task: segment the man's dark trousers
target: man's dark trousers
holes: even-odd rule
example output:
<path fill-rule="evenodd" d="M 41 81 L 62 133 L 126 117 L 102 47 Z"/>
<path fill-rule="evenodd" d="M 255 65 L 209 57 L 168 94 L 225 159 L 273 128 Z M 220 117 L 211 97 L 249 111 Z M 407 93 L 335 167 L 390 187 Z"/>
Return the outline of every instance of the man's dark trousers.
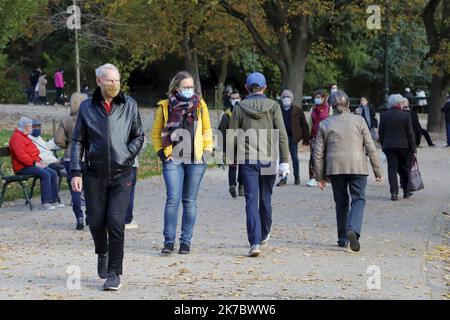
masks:
<path fill-rule="evenodd" d="M 329 177 L 332 185 L 334 199 L 336 206 L 336 211 L 338 235 L 339 241 L 347 242 L 347 230 L 353 230 L 359 238 L 361 231 L 363 218 L 363 214 L 366 201 L 365 198 L 365 191 L 367 184 L 367 176 L 363 175 L 358 175 L 344 174 L 342 175 L 334 175 Z"/>
<path fill-rule="evenodd" d="M 135 188 L 137 181 L 137 171 L 138 171 L 137 167 L 133 167 L 132 170 L 132 184 L 130 198 L 130 203 L 126 213 L 125 224 L 130 224 L 133 220 L 134 200 L 135 192 Z"/>
<path fill-rule="evenodd" d="M 124 252 L 124 239 L 125 217 L 129 204 L 133 177 L 132 173 L 131 169 L 121 177 L 116 179 L 100 178 L 92 176 L 84 176 L 84 188 L 86 203 L 86 212 L 89 217 L 89 226 L 95 245 L 95 250 L 97 254 L 104 254 L 109 253 L 109 258 L 108 273 L 116 272 L 117 276 L 122 274 L 122 268 Z"/>
<path fill-rule="evenodd" d="M 390 149 L 382 151 L 386 154 L 388 165 L 388 175 L 390 187 L 390 194 L 398 194 L 399 190 L 397 173 L 399 173 L 402 190 L 406 191 L 408 184 L 410 175 L 412 154 L 410 150 L 406 149 Z"/>
<path fill-rule="evenodd" d="M 244 186 L 246 203 L 247 227 L 248 238 L 250 245 L 258 245 L 267 237 L 270 232 L 272 223 L 272 198 L 273 188 L 276 177 L 275 175 L 262 175 L 271 165 L 264 165 L 259 162 L 255 164 L 251 164 L 247 162 L 244 164 L 240 164 L 239 169 L 241 173 Z"/>
<path fill-rule="evenodd" d="M 229 165 L 228 178 L 229 182 L 229 186 L 237 186 L 237 184 L 242 185 L 243 185 L 242 179 L 242 175 L 241 170 L 238 170 L 238 165 L 234 164 L 236 165 Z"/>

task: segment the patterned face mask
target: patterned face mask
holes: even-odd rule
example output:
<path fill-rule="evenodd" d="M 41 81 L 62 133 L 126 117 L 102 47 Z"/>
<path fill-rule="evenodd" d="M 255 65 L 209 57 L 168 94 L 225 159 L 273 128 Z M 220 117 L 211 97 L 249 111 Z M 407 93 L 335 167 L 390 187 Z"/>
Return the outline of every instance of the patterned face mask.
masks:
<path fill-rule="evenodd" d="M 112 98 L 116 97 L 119 94 L 120 90 L 120 83 L 106 83 L 105 85 L 104 83 L 103 90 L 105 95 Z"/>

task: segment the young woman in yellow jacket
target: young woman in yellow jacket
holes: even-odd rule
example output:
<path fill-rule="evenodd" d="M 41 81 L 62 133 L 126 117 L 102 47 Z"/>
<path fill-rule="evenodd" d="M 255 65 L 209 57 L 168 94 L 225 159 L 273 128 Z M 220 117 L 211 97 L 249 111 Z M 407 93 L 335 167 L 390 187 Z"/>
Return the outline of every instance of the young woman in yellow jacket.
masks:
<path fill-rule="evenodd" d="M 179 253 L 184 254 L 190 253 L 191 241 L 197 213 L 196 199 L 200 184 L 207 166 L 206 162 L 211 155 L 213 144 L 213 140 L 209 114 L 207 106 L 203 99 L 196 94 L 193 77 L 187 72 L 183 71 L 176 74 L 169 87 L 168 99 L 159 102 L 152 131 L 152 141 L 156 152 L 163 163 L 163 176 L 166 184 L 167 196 L 164 213 L 164 246 L 162 253 L 169 254 L 174 252 L 179 206 L 183 203 L 183 212 Z"/>

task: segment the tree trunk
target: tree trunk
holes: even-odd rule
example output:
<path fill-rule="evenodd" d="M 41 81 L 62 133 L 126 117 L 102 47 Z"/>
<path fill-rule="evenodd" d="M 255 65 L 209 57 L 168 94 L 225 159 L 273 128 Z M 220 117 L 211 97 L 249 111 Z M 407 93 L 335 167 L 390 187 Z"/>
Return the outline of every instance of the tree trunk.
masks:
<path fill-rule="evenodd" d="M 428 131 L 436 133 L 443 133 L 445 130 L 443 113 L 440 110 L 444 105 L 446 101 L 446 95 L 450 87 L 450 81 L 438 75 L 433 75 L 430 88 L 430 99 L 428 102 L 428 106 L 429 110 L 427 128 Z"/>
<path fill-rule="evenodd" d="M 217 81 L 217 85 L 216 102 L 219 106 L 223 104 L 223 100 L 222 93 L 224 89 L 225 85 L 225 82 L 228 75 L 228 50 L 226 49 L 223 57 L 220 61 L 219 69 L 219 73 Z"/>
<path fill-rule="evenodd" d="M 202 95 L 202 89 L 200 79 L 198 63 L 198 57 L 196 49 L 191 46 L 189 38 L 185 38 L 183 41 L 182 46 L 184 53 L 184 60 L 185 68 L 193 77 L 197 92 L 201 95 Z"/>
<path fill-rule="evenodd" d="M 301 105 L 303 98 L 303 89 L 305 73 L 305 70 L 308 54 L 306 49 L 302 53 L 295 55 L 294 61 L 290 64 L 285 64 L 288 66 L 285 68 L 281 68 L 282 78 L 282 90 L 287 89 L 293 91 L 295 103 L 296 102 Z"/>

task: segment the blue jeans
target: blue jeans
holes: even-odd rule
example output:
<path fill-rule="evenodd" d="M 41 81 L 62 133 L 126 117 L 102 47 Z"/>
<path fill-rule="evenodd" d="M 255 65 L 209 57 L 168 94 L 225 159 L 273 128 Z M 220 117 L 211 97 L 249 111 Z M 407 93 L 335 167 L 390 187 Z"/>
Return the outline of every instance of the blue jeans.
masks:
<path fill-rule="evenodd" d="M 183 207 L 182 224 L 180 242 L 190 245 L 197 214 L 197 196 L 201 181 L 205 172 L 207 164 L 188 164 L 178 163 L 171 160 L 163 163 L 163 176 L 165 181 L 167 198 L 165 206 L 164 217 L 164 229 L 163 233 L 165 240 L 165 244 L 174 243 L 176 236 L 176 232 L 180 202 L 182 202 Z"/>
<path fill-rule="evenodd" d="M 81 192 L 77 192 L 73 191 L 71 184 L 71 181 L 73 177 L 71 174 L 70 165 L 70 161 L 64 161 L 63 164 L 66 170 L 67 174 L 67 178 L 69 189 L 71 194 L 72 202 L 72 208 L 74 213 L 77 220 L 83 219 L 83 214 L 81 202 Z"/>
<path fill-rule="evenodd" d="M 363 175 L 351 175 L 344 174 L 342 175 L 334 175 L 329 177 L 331 181 L 336 209 L 338 240 L 344 242 L 348 242 L 347 236 L 346 234 L 348 230 L 353 230 L 359 238 L 361 232 L 364 208 L 366 203 L 365 196 L 365 191 L 367 184 L 367 176 Z M 350 195 L 351 197 L 351 206 L 350 203 Z"/>
<path fill-rule="evenodd" d="M 134 201 L 135 188 L 137 181 L 137 169 L 138 168 L 134 167 L 132 169 L 132 182 L 130 199 L 130 203 L 126 213 L 125 224 L 129 224 L 131 223 L 133 219 Z"/>
<path fill-rule="evenodd" d="M 58 200 L 58 176 L 56 171 L 48 167 L 44 168 L 38 167 L 26 167 L 17 172 L 17 174 L 22 175 L 32 175 L 38 177 L 40 181 L 41 195 L 41 204 L 50 203 L 56 203 Z"/>
<path fill-rule="evenodd" d="M 446 122 L 446 126 L 447 140 L 447 146 L 450 146 L 450 121 L 448 122 Z"/>
<path fill-rule="evenodd" d="M 261 168 L 265 167 L 269 167 L 269 165 L 262 165 L 261 163 L 253 164 L 249 164 L 248 162 L 240 165 L 239 170 L 241 171 L 245 192 L 247 222 L 246 220 L 249 245 L 259 245 L 262 240 L 266 239 L 271 230 L 272 220 L 272 204 L 271 204 L 273 189 L 276 177 L 275 175 L 261 175 Z"/>

